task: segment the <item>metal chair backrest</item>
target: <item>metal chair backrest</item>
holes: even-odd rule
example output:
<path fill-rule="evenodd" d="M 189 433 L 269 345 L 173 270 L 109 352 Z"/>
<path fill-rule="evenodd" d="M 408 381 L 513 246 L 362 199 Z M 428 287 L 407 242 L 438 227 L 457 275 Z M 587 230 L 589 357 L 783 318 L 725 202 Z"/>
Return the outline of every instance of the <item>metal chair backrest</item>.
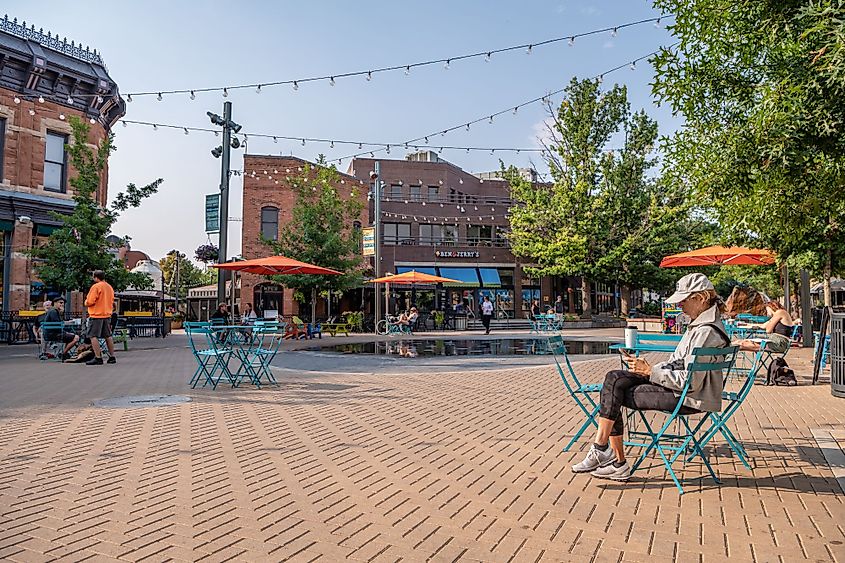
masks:
<path fill-rule="evenodd" d="M 563 340 L 561 336 L 551 336 L 548 340 L 557 368 L 562 379 L 569 392 L 573 393 L 581 387 L 581 383 L 577 377 L 571 365 Z M 566 372 L 559 360 L 559 356 L 563 357 L 566 368 Z"/>
<path fill-rule="evenodd" d="M 694 361 L 686 367 L 688 375 L 673 413 L 673 416 L 677 415 L 690 388 L 694 373 L 701 372 L 709 372 L 718 371 L 722 372 L 722 377 L 723 385 L 734 363 L 739 346 L 729 346 L 727 347 L 700 347 L 693 350 Z M 720 360 L 713 360 L 713 358 L 723 358 Z"/>

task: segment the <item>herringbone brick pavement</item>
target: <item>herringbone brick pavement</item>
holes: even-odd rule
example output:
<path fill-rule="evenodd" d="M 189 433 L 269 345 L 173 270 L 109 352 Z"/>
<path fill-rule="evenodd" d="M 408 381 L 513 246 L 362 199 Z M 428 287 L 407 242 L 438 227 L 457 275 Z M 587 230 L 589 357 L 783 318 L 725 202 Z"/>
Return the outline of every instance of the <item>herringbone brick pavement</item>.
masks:
<path fill-rule="evenodd" d="M 845 501 L 810 432 L 815 428 L 834 429 L 842 424 L 845 402 L 832 398 L 825 387 L 755 388 L 734 425 L 754 461 L 749 472 L 716 440 L 716 468 L 724 483 L 720 487 L 705 479 L 700 464 L 689 463 L 681 473 L 691 481 L 682 497 L 657 463 L 626 484 L 599 482 L 568 470 L 584 451 L 562 452 L 562 446 L 582 421 L 552 368 L 449 373 L 410 373 L 400 376 L 359 375 L 284 375 L 278 389 L 184 390 L 192 359 L 185 350 L 160 350 L 109 371 L 42 363 L 38 377 L 53 398 L 40 404 L 30 381 L 16 382 L 8 369 L 0 378 L 4 393 L 23 388 L 21 407 L 5 407 L 0 418 L 0 559 L 12 561 L 80 560 L 301 561 L 698 561 L 845 561 Z M 160 408 L 104 409 L 89 405 L 97 397 L 153 391 L 189 393 L 193 402 Z M 610 359 L 575 364 L 579 375 L 594 381 L 617 362 Z"/>

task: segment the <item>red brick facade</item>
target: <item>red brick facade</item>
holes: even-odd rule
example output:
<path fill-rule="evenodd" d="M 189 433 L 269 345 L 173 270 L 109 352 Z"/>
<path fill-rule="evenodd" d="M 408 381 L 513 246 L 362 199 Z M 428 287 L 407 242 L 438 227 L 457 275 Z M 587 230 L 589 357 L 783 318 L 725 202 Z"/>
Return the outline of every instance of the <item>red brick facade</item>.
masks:
<path fill-rule="evenodd" d="M 278 224 L 280 230 L 291 221 L 296 197 L 290 181 L 302 174 L 304 166 L 317 166 L 310 162 L 289 156 L 244 155 L 243 190 L 242 254 L 245 259 L 267 257 L 272 251 L 270 247 L 260 241 L 262 208 L 278 208 Z M 368 188 L 351 176 L 339 172 L 339 178 L 335 186 L 342 197 L 349 198 L 353 192 L 364 204 L 360 222 L 366 226 L 369 222 L 366 209 Z M 257 285 L 264 283 L 270 285 L 264 277 L 250 274 L 243 274 L 241 284 L 241 303 L 253 303 Z M 291 315 L 299 313 L 292 290 L 285 288 L 282 293 L 280 314 Z"/>
<path fill-rule="evenodd" d="M 2 180 L 0 190 L 21 194 L 47 197 L 55 200 L 71 202 L 74 193 L 69 181 L 76 173 L 68 161 L 66 191 L 62 193 L 44 190 L 44 169 L 47 131 L 67 135 L 69 143 L 73 142 L 68 118 L 74 115 L 82 119 L 87 119 L 83 113 L 46 100 L 42 102 L 19 97 L 19 102 L 15 103 L 16 94 L 7 90 L 0 90 L 0 118 L 5 120 L 3 144 Z M 10 244 L 8 278 L 8 303 L 3 303 L 3 308 L 9 311 L 29 309 L 31 304 L 30 296 L 31 282 L 37 281 L 28 252 L 32 245 L 39 219 L 50 216 L 44 213 L 24 223 L 15 218 L 13 230 L 8 240 Z M 99 122 L 91 124 L 88 142 L 93 146 L 97 146 L 107 134 L 103 125 Z M 104 206 L 107 198 L 108 169 L 103 172 L 97 199 Z M 69 308 L 75 310 L 80 307 L 75 297 Z M 33 215 L 25 210 L 20 210 L 17 217 Z"/>

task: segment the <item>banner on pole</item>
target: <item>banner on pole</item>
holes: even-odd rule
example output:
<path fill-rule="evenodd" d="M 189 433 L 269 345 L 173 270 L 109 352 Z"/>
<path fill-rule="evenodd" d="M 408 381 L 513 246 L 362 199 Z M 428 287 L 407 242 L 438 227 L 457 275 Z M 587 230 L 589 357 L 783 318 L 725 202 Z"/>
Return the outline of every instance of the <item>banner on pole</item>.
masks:
<path fill-rule="evenodd" d="M 220 218 L 219 214 L 220 210 L 220 194 L 205 195 L 205 229 L 207 233 L 217 233 L 220 229 Z"/>
<path fill-rule="evenodd" d="M 362 228 L 363 244 L 363 256 L 375 256 L 375 228 L 372 227 Z"/>

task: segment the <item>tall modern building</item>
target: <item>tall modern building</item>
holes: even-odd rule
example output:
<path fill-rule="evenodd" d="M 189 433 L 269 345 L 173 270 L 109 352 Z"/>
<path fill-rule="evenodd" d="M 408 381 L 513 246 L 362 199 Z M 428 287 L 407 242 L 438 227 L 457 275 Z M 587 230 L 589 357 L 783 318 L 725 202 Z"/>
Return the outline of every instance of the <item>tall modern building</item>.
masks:
<path fill-rule="evenodd" d="M 89 144 L 96 145 L 106 136 L 111 128 L 125 113 L 125 105 L 98 52 L 48 32 L 5 17 L 0 22 L 0 279 L 2 312 L 36 308 L 54 288 L 46 288 L 37 278 L 28 251 L 62 223 L 51 212 L 66 214 L 73 210 L 73 189 L 68 182 L 75 172 L 69 164 L 65 145 L 72 141 L 68 118 L 75 116 L 90 122 Z M 107 171 L 102 176 L 97 198 L 101 205 L 107 203 Z"/>

